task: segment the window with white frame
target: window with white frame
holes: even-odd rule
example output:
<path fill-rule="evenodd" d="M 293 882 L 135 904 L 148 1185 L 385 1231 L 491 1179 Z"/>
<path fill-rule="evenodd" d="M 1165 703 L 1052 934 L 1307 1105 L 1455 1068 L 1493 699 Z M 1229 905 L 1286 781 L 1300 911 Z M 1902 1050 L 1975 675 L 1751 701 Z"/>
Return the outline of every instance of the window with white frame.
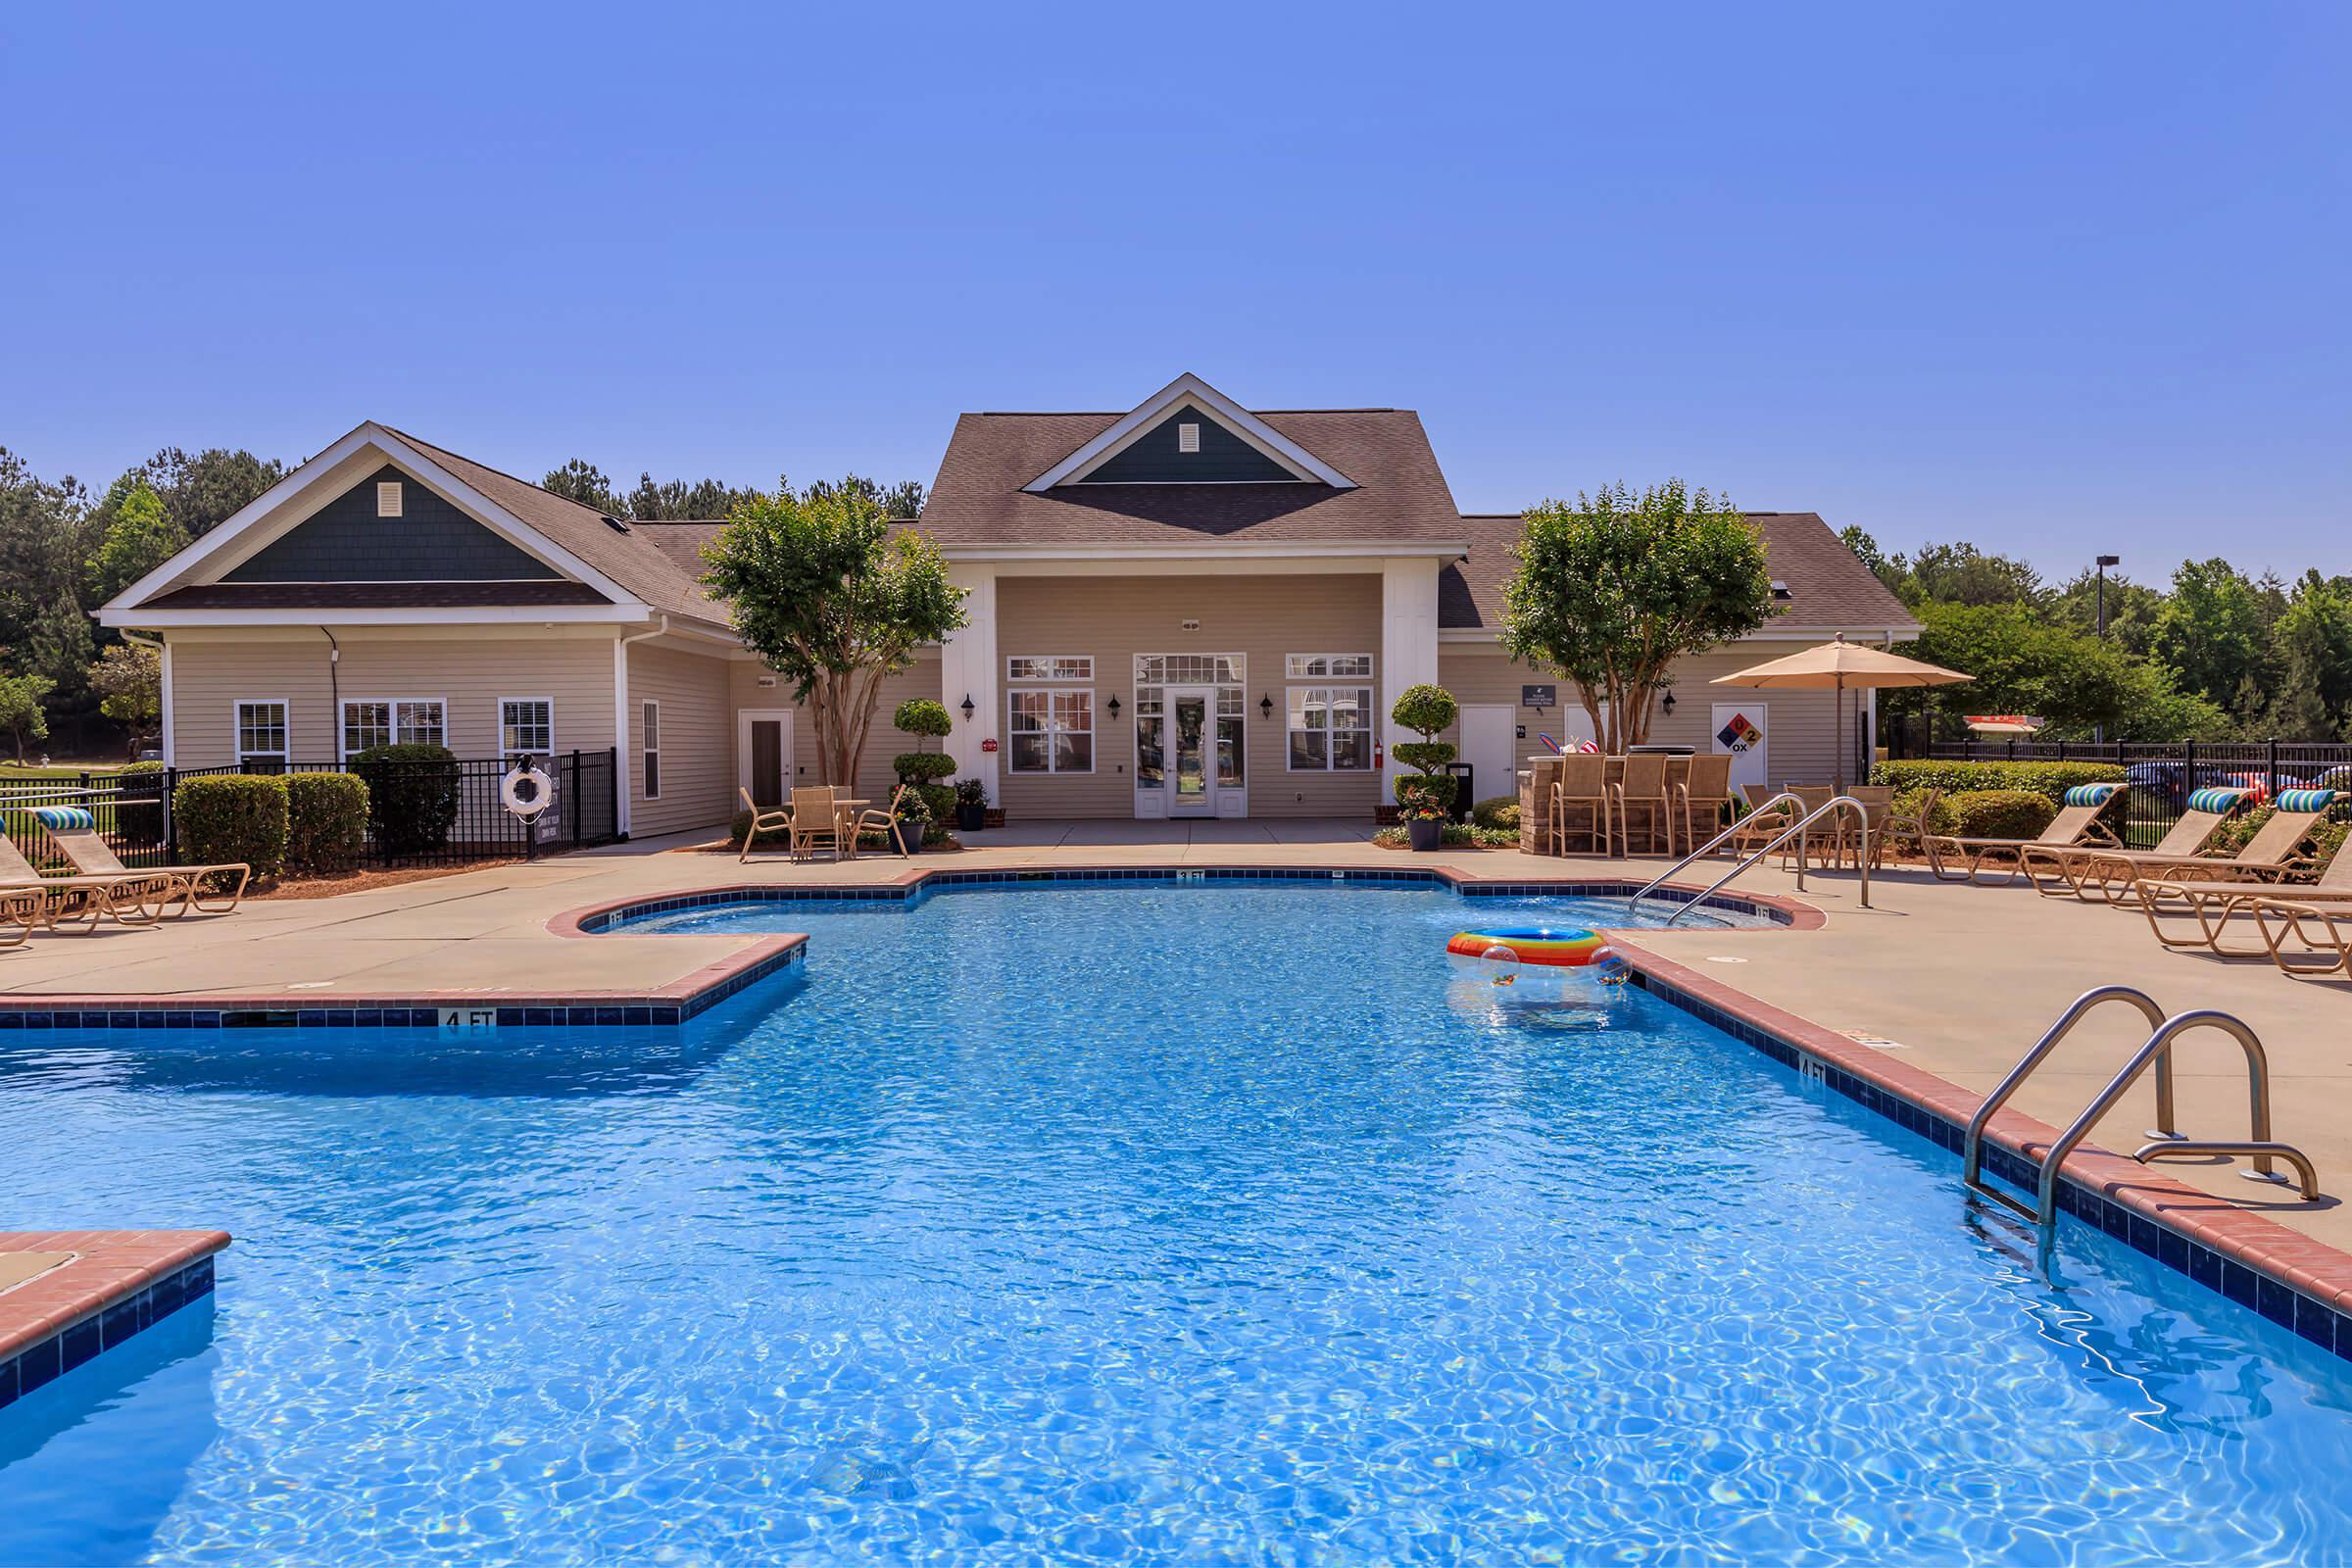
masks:
<path fill-rule="evenodd" d="M 660 703 L 648 699 L 641 704 L 641 738 L 643 776 L 642 798 L 650 801 L 659 799 L 661 794 L 661 737 Z"/>
<path fill-rule="evenodd" d="M 440 699 L 361 699 L 344 701 L 342 711 L 343 756 L 348 758 L 371 747 L 392 744 L 446 745 L 445 703 Z"/>
<path fill-rule="evenodd" d="M 1015 656 L 1007 659 L 1007 680 L 1015 682 L 1038 681 L 1058 681 L 1091 682 L 1094 675 L 1094 660 L 1089 656 Z"/>
<path fill-rule="evenodd" d="M 500 702 L 500 737 L 501 755 L 510 758 L 527 754 L 545 756 L 553 753 L 552 701 L 544 698 L 502 698 Z"/>
<path fill-rule="evenodd" d="M 1008 693 L 1009 771 L 1021 773 L 1091 773 L 1094 769 L 1093 698 L 1092 689 L 1017 689 Z"/>
<path fill-rule="evenodd" d="M 239 766 L 268 771 L 282 771 L 288 760 L 288 706 L 283 700 L 241 700 L 235 704 L 236 755 Z"/>
<path fill-rule="evenodd" d="M 1288 767 L 1294 771 L 1369 771 L 1372 766 L 1372 732 L 1373 693 L 1371 688 L 1343 686 L 1288 687 Z"/>
<path fill-rule="evenodd" d="M 1330 678 L 1370 677 L 1373 672 L 1373 660 L 1370 654 L 1291 654 L 1286 657 L 1286 677 L 1293 680 Z"/>
<path fill-rule="evenodd" d="M 1205 685 L 1215 688 L 1214 750 L 1218 785 L 1237 789 L 1246 782 L 1246 655 L 1138 654 L 1134 662 L 1138 789 L 1164 788 L 1166 760 L 1174 718 L 1167 710 L 1165 693 L 1169 685 Z"/>

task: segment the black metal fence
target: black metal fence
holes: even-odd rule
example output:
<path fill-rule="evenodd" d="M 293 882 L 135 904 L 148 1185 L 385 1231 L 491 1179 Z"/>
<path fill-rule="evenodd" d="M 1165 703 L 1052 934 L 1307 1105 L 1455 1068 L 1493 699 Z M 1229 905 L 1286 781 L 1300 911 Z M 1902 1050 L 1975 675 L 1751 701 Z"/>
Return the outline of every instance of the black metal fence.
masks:
<path fill-rule="evenodd" d="M 359 859 L 372 865 L 448 863 L 524 857 L 609 842 L 618 836 L 616 754 L 610 750 L 559 754 L 541 762 L 553 785 L 551 802 L 534 824 L 526 824 L 504 808 L 500 784 L 511 764 L 506 759 L 369 764 L 367 773 L 395 786 L 430 784 L 432 789 L 389 788 L 377 792 L 381 802 L 424 793 L 454 800 L 446 832 L 380 832 L 372 819 Z M 117 858 L 131 868 L 173 863 L 181 857 L 173 801 L 177 784 L 188 778 L 239 773 L 361 771 L 326 762 L 72 774 L 0 780 L 0 824 L 24 857 L 46 871 L 64 867 L 32 812 L 41 806 L 86 808 Z M 378 838 L 391 837 L 400 845 L 396 854 Z"/>
<path fill-rule="evenodd" d="M 1926 751 L 1936 760 L 2085 762 L 2120 766 L 2132 787 L 2125 808 L 2128 842 L 2140 846 L 2155 844 L 2178 818 L 2191 791 L 2213 787 L 2252 788 L 2266 800 L 2286 789 L 2325 787 L 2347 793 L 2330 813 L 2336 820 L 2352 819 L 2352 743 L 2236 742 L 2133 743 L 1989 741 L 1934 742 Z"/>

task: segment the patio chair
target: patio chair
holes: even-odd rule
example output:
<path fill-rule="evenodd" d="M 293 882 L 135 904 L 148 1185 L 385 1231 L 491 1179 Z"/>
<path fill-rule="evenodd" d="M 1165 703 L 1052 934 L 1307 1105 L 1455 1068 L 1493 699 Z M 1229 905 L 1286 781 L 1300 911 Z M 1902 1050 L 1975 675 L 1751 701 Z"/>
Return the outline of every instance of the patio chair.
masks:
<path fill-rule="evenodd" d="M 1809 856 L 1825 868 L 1830 864 L 1837 848 L 1837 824 L 1845 820 L 1841 815 L 1836 818 L 1828 818 L 1809 829 L 1801 838 L 1785 843 L 1781 848 L 1783 869 L 1801 852 Z M 1836 798 L 1838 792 L 1832 786 L 1815 786 L 1790 783 L 1785 787 L 1785 792 L 1795 796 L 1799 804 L 1792 821 L 1807 817 L 1820 810 Z"/>
<path fill-rule="evenodd" d="M 739 863 L 747 860 L 755 843 L 761 833 L 789 829 L 793 814 L 787 807 L 763 809 L 757 805 L 748 788 L 739 785 L 739 796 L 751 819 L 739 857 Z"/>
<path fill-rule="evenodd" d="M 899 844 L 896 829 L 899 821 L 901 802 L 914 786 L 902 784 L 895 788 L 887 808 L 867 808 L 860 812 L 852 830 L 854 838 L 861 838 L 867 832 L 877 832 L 882 835 L 885 846 L 906 859 L 906 854 Z"/>
<path fill-rule="evenodd" d="M 1613 790 L 1620 835 L 1627 855 L 1633 854 L 1632 811 L 1638 808 L 1644 813 L 1646 849 L 1653 851 L 1660 836 L 1664 836 L 1669 854 L 1673 844 L 1669 797 L 1666 790 L 1667 756 L 1657 753 L 1633 753 L 1622 759 L 1622 772 Z"/>
<path fill-rule="evenodd" d="M 2312 861 L 2301 852 L 2318 824 L 2328 813 L 2337 793 L 2331 790 L 2282 790 L 2271 815 L 2233 857 L 2184 857 L 2167 863 L 2149 858 L 2113 856 L 2098 861 L 2095 870 L 2111 903 L 2119 904 L 2139 892 L 2143 879 L 2151 877 L 2175 883 L 2220 878 L 2279 884 L 2289 876 L 2312 869 Z"/>
<path fill-rule="evenodd" d="M 832 849 L 838 859 L 842 855 L 842 835 L 831 785 L 812 787 L 796 787 L 792 792 L 791 820 L 789 845 L 792 859 L 797 862 L 805 853 L 811 853 L 820 846 Z"/>
<path fill-rule="evenodd" d="M 1767 811 L 1766 805 L 1781 793 L 1766 785 L 1743 785 L 1739 789 L 1747 810 L 1737 824 L 1737 830 L 1724 846 L 1725 853 L 1737 858 L 1760 849 L 1797 820 L 1797 811 L 1787 802 Z"/>
<path fill-rule="evenodd" d="M 134 870 L 123 865 L 97 830 L 92 813 L 85 808 L 48 806 L 32 808 L 32 815 L 42 824 L 50 840 L 79 875 L 92 876 L 165 878 L 171 885 L 156 908 L 159 915 L 170 899 L 177 897 L 182 918 L 191 908 L 214 914 L 232 912 L 239 905 L 251 876 L 250 866 L 242 862 L 155 866 Z M 204 902 L 202 885 L 213 877 L 231 883 L 225 896 L 216 894 L 212 903 Z"/>
<path fill-rule="evenodd" d="M 2073 786 L 2064 795 L 2060 810 L 2034 839 L 1963 838 L 1942 834 L 1930 834 L 1925 842 L 1931 870 L 1938 879 L 1977 882 L 1985 861 L 1998 854 L 2016 857 L 1995 885 L 2005 885 L 2025 873 L 2024 853 L 2031 848 L 2061 850 L 2103 846 L 2121 849 L 2123 844 L 2104 820 L 2111 807 L 2124 800 L 2129 787 L 2121 782 Z M 1942 860 L 1948 854 L 1963 862 L 1958 873 L 1947 871 Z"/>
<path fill-rule="evenodd" d="M 152 926 L 173 885 L 170 878 L 143 873 L 113 875 L 43 875 L 27 860 L 12 839 L 0 831 L 0 885 L 8 902 L 7 919 L 22 919 L 41 929 L 55 929 L 60 920 L 86 914 L 89 928 L 110 917 L 124 925 Z M 151 899 L 159 906 L 155 910 L 147 907 Z"/>
<path fill-rule="evenodd" d="M 1873 870 L 1884 866 L 1889 849 L 1898 844 L 1909 843 L 1928 860 L 1932 871 L 1936 869 L 1936 856 L 1929 846 L 1935 835 L 1932 827 L 1934 812 L 1942 793 L 1940 786 L 1927 786 L 1916 804 L 1908 810 L 1896 811 L 1890 790 L 1887 808 L 1872 839 L 1871 850 Z"/>
<path fill-rule="evenodd" d="M 1553 854 L 1565 854 L 1565 839 L 1574 832 L 1586 837 L 1594 855 L 1611 855 L 1615 841 L 1611 829 L 1610 797 L 1605 784 L 1605 760 L 1599 754 L 1575 754 L 1558 758 L 1548 801 L 1549 840 Z"/>
<path fill-rule="evenodd" d="M 1680 786 L 1676 805 L 1683 816 L 1686 850 L 1694 850 L 1698 844 L 1698 823 L 1703 820 L 1707 839 L 1715 837 L 1732 803 L 1730 773 L 1734 759 L 1728 755 L 1692 756 Z"/>
<path fill-rule="evenodd" d="M 2240 789 L 2208 788 L 2195 791 L 2188 798 L 2183 813 L 2152 851 L 2133 851 L 2093 845 L 2062 848 L 2031 844 L 2020 852 L 2020 869 L 2042 895 L 2083 897 L 2095 874 L 2103 897 L 2106 882 L 2135 859 L 2162 866 L 2177 866 L 2202 852 L 2248 793 Z"/>
<path fill-rule="evenodd" d="M 2258 905 L 2290 902 L 2313 906 L 2352 900 L 2352 856 L 2339 850 L 2309 884 L 2282 884 L 2276 874 L 2276 865 L 2248 868 L 2247 874 L 2206 875 L 2200 866 L 2193 878 L 2156 874 L 2134 877 L 2132 884 L 2156 940 L 2170 950 L 2203 949 L 2225 957 L 2278 956 L 2277 944 L 2266 928 L 2262 946 L 2225 944 L 2223 937 L 2232 918 L 2254 913 Z M 2340 791 L 2282 791 L 2278 812 L 2309 808 L 2317 797 L 2322 813 L 2339 797 Z M 2163 920 L 2184 915 L 2196 921 L 2196 934 L 2167 930 Z M 2238 872 L 2237 861 L 2212 862 L 2218 869 Z"/>

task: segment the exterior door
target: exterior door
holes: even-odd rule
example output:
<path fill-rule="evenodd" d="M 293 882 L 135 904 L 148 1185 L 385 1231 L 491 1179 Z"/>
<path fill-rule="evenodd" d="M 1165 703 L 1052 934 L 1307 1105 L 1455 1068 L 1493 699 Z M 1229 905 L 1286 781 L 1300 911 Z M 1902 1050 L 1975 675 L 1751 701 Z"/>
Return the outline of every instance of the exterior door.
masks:
<path fill-rule="evenodd" d="M 1216 761 L 1213 745 L 1216 692 L 1213 687 L 1168 687 L 1165 693 L 1167 738 L 1165 767 L 1168 816 L 1207 816 L 1215 813 Z"/>
<path fill-rule="evenodd" d="M 1463 705 L 1460 710 L 1461 759 L 1474 769 L 1470 787 L 1477 799 L 1516 795 L 1516 709 L 1501 705 Z"/>
<path fill-rule="evenodd" d="M 781 807 L 788 801 L 792 780 L 792 710 L 743 710 L 738 714 L 739 784 L 750 793 L 756 806 L 762 810 Z"/>

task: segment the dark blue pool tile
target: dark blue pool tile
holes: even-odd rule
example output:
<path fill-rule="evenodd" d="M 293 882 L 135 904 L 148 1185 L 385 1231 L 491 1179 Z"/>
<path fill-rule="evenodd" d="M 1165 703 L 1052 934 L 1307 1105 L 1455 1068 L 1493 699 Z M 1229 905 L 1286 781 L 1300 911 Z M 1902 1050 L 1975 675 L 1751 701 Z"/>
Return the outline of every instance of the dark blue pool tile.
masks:
<path fill-rule="evenodd" d="M 17 1009 L 0 1010 L 0 1029 L 22 1029 L 24 1025 L 24 1012 Z"/>
<path fill-rule="evenodd" d="M 2134 1212 L 2128 1215 L 2129 1243 L 2135 1250 L 2151 1256 L 2161 1256 L 2161 1238 L 2165 1233 L 2164 1228 L 2147 1218 Z"/>
<path fill-rule="evenodd" d="M 19 1394 L 28 1394 L 56 1379 L 61 1374 L 60 1342 L 55 1336 L 47 1340 L 26 1348 L 16 1357 L 17 1378 Z"/>
<path fill-rule="evenodd" d="M 165 1027 L 165 1012 L 161 1009 L 141 1009 L 136 1014 L 137 1022 L 136 1026 L 143 1029 L 159 1029 Z"/>
<path fill-rule="evenodd" d="M 147 1293 L 147 1313 L 150 1321 L 157 1320 L 178 1309 L 185 1301 L 185 1270 L 165 1277 L 152 1285 Z"/>
<path fill-rule="evenodd" d="M 191 1011 L 183 1010 L 167 1011 L 166 1026 L 171 1029 L 186 1029 L 194 1026 L 194 1016 Z"/>
<path fill-rule="evenodd" d="M 208 1256 L 190 1264 L 182 1272 L 185 1298 L 192 1301 L 213 1293 L 216 1282 L 215 1258 Z"/>
<path fill-rule="evenodd" d="M 0 1360 L 0 1409 L 15 1402 L 18 1396 L 18 1384 L 17 1359 L 13 1357 Z"/>
<path fill-rule="evenodd" d="M 100 1315 L 103 1348 L 113 1348 L 146 1326 L 142 1292 L 108 1306 Z"/>
<path fill-rule="evenodd" d="M 2217 1292 L 2223 1291 L 2223 1258 L 2220 1254 L 2192 1241 L 2187 1248 L 2189 1277 L 2196 1283 Z"/>
<path fill-rule="evenodd" d="M 2167 1227 L 2160 1227 L 2157 1258 L 2168 1268 L 2185 1274 L 2189 1272 L 2188 1252 L 2190 1245 L 2184 1237 Z"/>
<path fill-rule="evenodd" d="M 94 1358 L 103 1347 L 101 1319 L 94 1315 L 69 1327 L 58 1336 L 61 1373 L 74 1370 Z"/>
<path fill-rule="evenodd" d="M 2332 1352 L 2336 1348 L 2336 1322 L 2339 1315 L 2324 1303 L 2298 1293 L 2293 1293 L 2293 1327 L 2299 1336 Z"/>
<path fill-rule="evenodd" d="M 108 1012 L 106 1020 L 108 1028 L 126 1029 L 137 1027 L 139 1014 L 134 1010 L 117 1010 Z"/>
<path fill-rule="evenodd" d="M 2225 1256 L 2222 1260 L 2222 1292 L 2229 1299 L 2250 1308 L 2259 1309 L 2258 1277 L 2252 1269 Z"/>
<path fill-rule="evenodd" d="M 526 1012 L 524 1008 L 512 1006 L 502 1006 L 496 1009 L 497 1024 L 501 1027 L 522 1027 L 526 1021 Z"/>
<path fill-rule="evenodd" d="M 355 1008 L 354 1022 L 356 1027 L 365 1028 L 377 1028 L 381 1026 L 383 1019 L 382 1009 L 373 1007 Z"/>
<path fill-rule="evenodd" d="M 2257 1273 L 2256 1280 L 2256 1307 L 2263 1317 L 2293 1330 L 2297 1322 L 2296 1293 L 2287 1285 Z"/>

